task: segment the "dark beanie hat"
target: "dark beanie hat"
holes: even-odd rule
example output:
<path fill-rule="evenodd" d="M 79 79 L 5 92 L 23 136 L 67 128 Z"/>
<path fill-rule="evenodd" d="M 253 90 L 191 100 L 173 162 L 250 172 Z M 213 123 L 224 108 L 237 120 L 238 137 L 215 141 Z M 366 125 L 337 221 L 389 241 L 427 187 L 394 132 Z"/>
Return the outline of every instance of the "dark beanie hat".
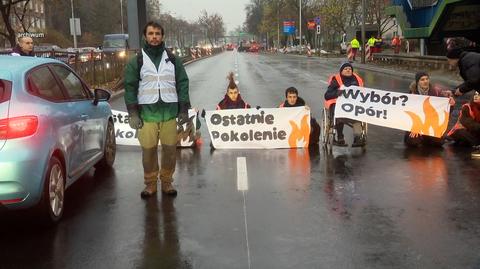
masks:
<path fill-rule="evenodd" d="M 423 71 L 419 72 L 418 71 L 415 75 L 415 83 L 418 84 L 418 81 L 422 78 L 420 77 L 427 76 L 429 77 L 429 74 Z"/>
<path fill-rule="evenodd" d="M 460 58 L 460 54 L 461 54 L 463 50 L 460 48 L 453 48 L 449 50 L 448 49 L 446 56 L 447 58 L 452 59 L 458 59 Z"/>
<path fill-rule="evenodd" d="M 340 67 L 340 73 L 342 72 L 345 67 L 350 67 L 352 70 L 353 72 L 353 67 L 351 63 L 347 62 L 343 63 L 342 63 Z"/>

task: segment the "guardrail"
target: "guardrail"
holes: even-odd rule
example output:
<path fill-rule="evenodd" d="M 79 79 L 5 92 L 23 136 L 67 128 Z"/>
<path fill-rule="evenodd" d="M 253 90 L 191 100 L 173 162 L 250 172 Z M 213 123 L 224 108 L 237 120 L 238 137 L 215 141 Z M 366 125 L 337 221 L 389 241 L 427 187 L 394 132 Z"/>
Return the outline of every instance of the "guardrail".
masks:
<path fill-rule="evenodd" d="M 63 62 L 67 64 L 79 74 L 83 80 L 93 87 L 104 87 L 114 89 L 120 86 L 123 76 L 125 66 L 129 59 L 138 52 L 135 50 L 129 50 L 122 53 L 106 53 L 94 50 L 86 52 L 69 52 L 65 50 L 60 51 L 56 50 L 50 51 L 38 51 L 34 52 L 36 57 L 52 58 Z M 210 50 L 200 48 L 194 49 L 187 48 L 183 49 L 174 49 L 175 53 L 185 62 L 221 52 L 224 49 L 218 48 Z M 0 54 L 10 54 L 10 52 L 5 51 Z"/>
<path fill-rule="evenodd" d="M 396 64 L 410 68 L 415 69 L 425 69 L 427 68 L 431 70 L 434 69 L 438 69 L 451 70 L 446 57 L 442 56 L 424 56 L 402 55 L 391 54 L 373 53 L 373 61 L 377 63 L 392 64 Z"/>

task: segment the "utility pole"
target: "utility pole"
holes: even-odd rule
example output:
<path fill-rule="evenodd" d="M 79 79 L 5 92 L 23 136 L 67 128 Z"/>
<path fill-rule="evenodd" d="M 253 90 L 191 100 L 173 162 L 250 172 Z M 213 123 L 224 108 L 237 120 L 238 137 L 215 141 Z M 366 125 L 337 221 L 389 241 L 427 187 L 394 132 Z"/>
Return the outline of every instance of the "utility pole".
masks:
<path fill-rule="evenodd" d="M 299 39 L 300 50 L 303 50 L 301 49 L 302 47 L 302 14 L 301 10 L 302 8 L 301 1 L 303 0 L 299 0 L 299 29 L 300 41 Z"/>
<path fill-rule="evenodd" d="M 71 0 L 71 11 L 72 15 L 73 29 L 72 33 L 73 31 L 74 48 L 77 48 L 77 40 L 76 25 L 74 13 L 73 0 Z"/>
<path fill-rule="evenodd" d="M 365 64 L 365 58 L 366 54 L 365 41 L 366 37 L 365 32 L 365 21 L 366 13 L 365 0 L 362 0 L 361 4 L 362 10 L 362 17 L 361 36 L 361 50 L 362 48 L 361 63 L 364 64 Z"/>
<path fill-rule="evenodd" d="M 121 24 L 121 33 L 124 34 L 124 27 L 123 16 L 124 18 L 123 13 L 123 0 L 120 0 L 120 8 Z"/>

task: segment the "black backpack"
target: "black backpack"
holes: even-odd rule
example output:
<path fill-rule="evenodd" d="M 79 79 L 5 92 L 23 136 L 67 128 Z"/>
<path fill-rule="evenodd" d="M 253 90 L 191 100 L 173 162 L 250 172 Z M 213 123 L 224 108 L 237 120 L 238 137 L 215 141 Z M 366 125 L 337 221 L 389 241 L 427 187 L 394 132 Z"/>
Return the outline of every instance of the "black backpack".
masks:
<path fill-rule="evenodd" d="M 140 79 L 141 80 L 140 72 L 143 65 L 143 57 L 142 50 L 136 53 L 138 72 L 138 76 Z M 166 53 L 168 58 L 166 60 L 167 62 L 170 61 L 174 64 L 174 67 L 176 67 L 175 64 L 176 58 L 175 56 L 169 49 L 165 48 Z"/>

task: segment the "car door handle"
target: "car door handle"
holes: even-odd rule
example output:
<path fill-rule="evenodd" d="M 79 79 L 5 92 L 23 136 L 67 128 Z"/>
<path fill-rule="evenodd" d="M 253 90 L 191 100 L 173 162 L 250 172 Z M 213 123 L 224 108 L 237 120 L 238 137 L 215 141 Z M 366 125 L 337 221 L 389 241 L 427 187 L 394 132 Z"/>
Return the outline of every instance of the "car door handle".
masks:
<path fill-rule="evenodd" d="M 90 117 L 89 116 L 85 114 L 81 114 L 80 117 L 82 120 L 86 120 Z"/>

